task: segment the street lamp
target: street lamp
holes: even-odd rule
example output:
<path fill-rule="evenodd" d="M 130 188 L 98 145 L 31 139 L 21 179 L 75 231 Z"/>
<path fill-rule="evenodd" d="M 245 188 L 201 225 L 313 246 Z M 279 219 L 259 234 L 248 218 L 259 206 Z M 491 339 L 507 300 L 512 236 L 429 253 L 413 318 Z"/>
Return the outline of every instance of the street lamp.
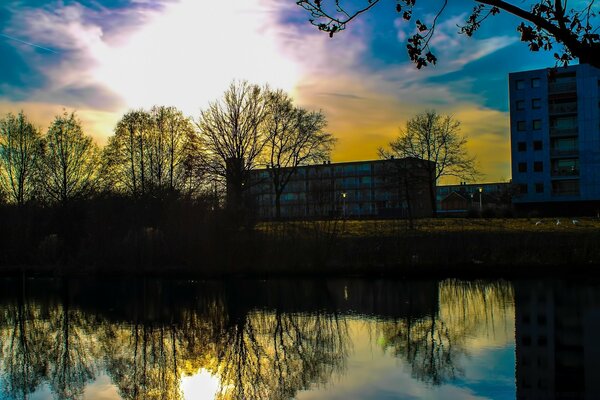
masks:
<path fill-rule="evenodd" d="M 342 192 L 341 195 L 342 195 L 343 203 L 343 216 L 345 219 L 346 215 L 346 200 L 347 194 L 346 192 Z"/>
<path fill-rule="evenodd" d="M 480 187 L 478 189 L 479 193 L 480 213 L 482 210 L 482 191 L 483 191 L 482 187 Z"/>

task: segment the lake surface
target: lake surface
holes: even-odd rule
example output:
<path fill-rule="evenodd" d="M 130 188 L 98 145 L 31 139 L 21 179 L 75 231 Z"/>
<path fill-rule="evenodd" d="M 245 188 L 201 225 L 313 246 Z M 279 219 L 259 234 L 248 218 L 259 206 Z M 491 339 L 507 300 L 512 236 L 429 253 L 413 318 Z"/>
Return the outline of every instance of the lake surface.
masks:
<path fill-rule="evenodd" d="M 0 398 L 5 399 L 341 399 L 593 399 L 600 368 L 600 285 L 593 283 L 573 283 L 561 281 L 471 281 L 307 280 L 231 281 L 101 280 L 0 279 Z"/>

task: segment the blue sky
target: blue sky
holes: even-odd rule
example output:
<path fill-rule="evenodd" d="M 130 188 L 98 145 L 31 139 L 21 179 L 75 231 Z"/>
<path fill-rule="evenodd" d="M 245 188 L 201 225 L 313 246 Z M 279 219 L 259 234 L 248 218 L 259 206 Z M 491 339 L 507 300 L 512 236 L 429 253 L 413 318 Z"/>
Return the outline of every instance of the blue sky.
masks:
<path fill-rule="evenodd" d="M 194 119 L 208 102 L 217 99 L 232 79 L 246 79 L 290 91 L 300 106 L 323 110 L 329 121 L 329 129 L 339 140 L 332 161 L 376 158 L 377 147 L 384 146 L 397 135 L 399 126 L 416 113 L 431 109 L 451 114 L 461 121 L 463 132 L 469 136 L 469 150 L 477 156 L 486 181 L 510 179 L 510 167 L 507 74 L 512 71 L 553 66 L 552 54 L 532 53 L 519 40 L 516 18 L 502 14 L 493 18 L 473 38 L 457 35 L 457 26 L 474 5 L 473 1 L 459 0 L 450 2 L 439 24 L 433 46 L 439 60 L 435 67 L 418 70 L 408 61 L 404 39 L 414 28 L 402 21 L 394 11 L 395 2 L 385 1 L 332 38 L 308 24 L 308 14 L 291 0 L 230 0 L 226 2 L 198 0 L 90 0 L 80 1 L 4 0 L 0 8 L 0 93 L 0 113 L 23 109 L 44 131 L 54 115 L 64 109 L 77 111 L 87 131 L 103 145 L 121 115 L 129 109 L 160 104 L 177 106 Z M 420 9 L 418 14 L 426 20 L 431 18 L 433 10 Z M 52 50 L 31 46 L 22 41 Z"/>

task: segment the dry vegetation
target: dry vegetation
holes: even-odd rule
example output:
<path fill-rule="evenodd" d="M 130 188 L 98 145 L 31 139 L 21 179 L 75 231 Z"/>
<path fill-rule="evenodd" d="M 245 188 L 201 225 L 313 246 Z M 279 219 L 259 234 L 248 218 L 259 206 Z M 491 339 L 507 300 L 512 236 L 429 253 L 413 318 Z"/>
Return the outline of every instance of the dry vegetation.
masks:
<path fill-rule="evenodd" d="M 404 233 L 438 233 L 471 232 L 501 233 L 570 232 L 576 233 L 594 232 L 600 229 L 600 218 L 579 218 L 575 220 L 571 218 L 543 218 L 539 219 L 525 218 L 488 219 L 478 218 L 442 218 L 432 219 L 421 219 L 414 221 L 414 230 L 409 229 L 408 220 L 354 220 L 338 221 L 266 222 L 258 224 L 257 230 L 274 233 L 279 232 L 302 231 L 311 232 L 315 230 L 335 228 L 339 236 L 357 237 L 393 236 Z"/>

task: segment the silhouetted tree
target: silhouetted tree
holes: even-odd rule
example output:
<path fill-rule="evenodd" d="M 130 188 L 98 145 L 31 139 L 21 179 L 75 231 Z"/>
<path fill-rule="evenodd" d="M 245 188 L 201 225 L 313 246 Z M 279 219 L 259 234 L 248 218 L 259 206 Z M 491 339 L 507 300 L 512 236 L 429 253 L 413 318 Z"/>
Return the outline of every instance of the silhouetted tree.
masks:
<path fill-rule="evenodd" d="M 565 64 L 577 57 L 580 62 L 600 67 L 600 36 L 593 24 L 598 11 L 594 7 L 595 0 L 586 0 L 577 4 L 576 8 L 569 9 L 566 1 L 536 0 L 525 3 L 513 4 L 503 0 L 474 0 L 475 5 L 466 19 L 464 26 L 460 26 L 460 33 L 472 36 L 486 19 L 505 11 L 523 20 L 517 27 L 522 41 L 528 44 L 531 51 L 552 50 L 556 44 L 562 47 L 554 55 L 558 62 Z M 364 0 L 357 6 L 355 2 L 335 0 L 297 0 L 296 3 L 311 13 L 310 22 L 330 35 L 345 29 L 346 25 L 357 17 L 376 6 L 381 0 Z M 429 45 L 435 31 L 437 21 L 449 2 L 444 0 L 434 17 L 431 24 L 427 25 L 423 20 L 428 17 L 424 11 L 420 18 L 414 15 L 422 5 L 415 0 L 397 0 L 395 4 L 395 10 L 405 21 L 414 21 L 416 33 L 409 37 L 407 47 L 410 59 L 420 68 L 429 64 L 435 64 L 437 59 Z M 429 12 L 431 8 L 423 8 Z"/>
<path fill-rule="evenodd" d="M 435 188 L 437 180 L 444 176 L 452 176 L 467 180 L 472 179 L 479 174 L 475 165 L 475 158 L 468 155 L 466 148 L 467 138 L 460 134 L 460 122 L 448 115 L 444 116 L 438 114 L 434 111 L 429 111 L 417 115 L 408 121 L 405 128 L 400 130 L 400 136 L 395 140 L 389 143 L 390 150 L 380 148 L 379 153 L 382 158 L 400 157 L 399 158 L 409 157 L 434 162 L 432 163 L 423 163 L 423 167 L 429 172 L 429 190 L 431 206 L 435 216 L 436 206 L 436 193 Z"/>
<path fill-rule="evenodd" d="M 91 137 L 84 135 L 80 122 L 73 113 L 65 113 L 55 117 L 44 139 L 45 148 L 42 163 L 42 177 L 40 181 L 49 200 L 65 204 L 74 199 L 84 198 L 90 195 L 97 183 L 99 168 L 99 151 Z"/>
<path fill-rule="evenodd" d="M 21 206 L 33 197 L 36 191 L 35 178 L 39 164 L 41 153 L 41 136 L 39 132 L 21 111 L 18 115 L 8 114 L 0 120 L 0 185 L 2 189 L 8 196 L 10 201 Z"/>
<path fill-rule="evenodd" d="M 200 146 L 199 139 L 189 119 L 174 107 L 154 106 L 150 111 L 140 110 L 131 111 L 124 115 L 115 128 L 115 135 L 111 137 L 103 153 L 103 165 L 107 175 L 113 176 L 110 185 L 113 189 L 134 196 L 143 196 L 151 193 L 155 195 L 165 192 L 192 192 L 200 185 Z"/>
<path fill-rule="evenodd" d="M 326 125 L 325 116 L 320 112 L 311 112 L 294 106 L 291 98 L 281 90 L 268 92 L 266 101 L 267 115 L 265 122 L 265 133 L 268 137 L 265 149 L 265 157 L 270 178 L 275 194 L 276 217 L 281 218 L 281 196 L 292 176 L 296 173 L 298 166 L 328 160 L 335 141 L 332 135 L 323 131 Z"/>
<path fill-rule="evenodd" d="M 197 125 L 207 153 L 207 166 L 210 173 L 225 180 L 227 191 L 226 206 L 233 211 L 240 211 L 243 207 L 244 195 L 248 187 L 248 172 L 256 167 L 266 142 L 265 137 L 261 132 L 261 128 L 266 116 L 264 92 L 259 86 L 243 81 L 232 83 L 224 94 L 222 99 L 211 103 L 207 109 L 202 111 Z"/>

